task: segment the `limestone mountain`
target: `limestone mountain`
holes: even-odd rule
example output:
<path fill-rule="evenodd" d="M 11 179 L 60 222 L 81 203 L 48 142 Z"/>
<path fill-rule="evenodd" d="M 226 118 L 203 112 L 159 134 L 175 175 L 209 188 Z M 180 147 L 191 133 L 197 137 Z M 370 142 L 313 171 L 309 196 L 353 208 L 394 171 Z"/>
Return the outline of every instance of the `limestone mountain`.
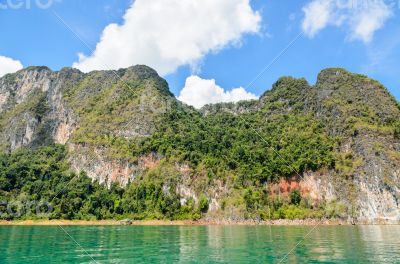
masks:
<path fill-rule="evenodd" d="M 113 196 L 115 201 L 105 207 L 104 211 L 119 215 L 139 214 L 145 217 L 164 217 L 169 214 L 165 211 L 166 202 L 185 216 L 191 210 L 198 210 L 203 216 L 235 219 L 262 218 L 347 217 L 364 221 L 400 221 L 400 108 L 398 103 L 380 83 L 365 76 L 350 73 L 342 69 L 327 69 L 320 72 L 316 85 L 310 85 L 305 79 L 281 78 L 257 100 L 209 105 L 197 110 L 180 102 L 170 93 L 167 83 L 153 70 L 145 66 L 136 66 L 116 71 L 97 71 L 85 74 L 67 67 L 56 73 L 45 67 L 32 67 L 0 78 L 0 151 L 11 157 L 21 148 L 37 149 L 55 144 L 65 144 L 69 169 L 76 173 L 83 171 L 92 179 L 112 188 L 114 182 L 125 188 Z M 84 210 L 83 204 L 75 210 Z"/>
<path fill-rule="evenodd" d="M 21 147 L 35 147 L 55 143 L 68 145 L 72 164 L 76 171 L 87 170 L 90 176 L 98 179 L 102 182 L 119 181 L 125 185 L 129 177 L 125 172 L 130 169 L 131 153 L 135 147 L 135 143 L 144 137 L 148 137 L 154 132 L 156 120 L 171 103 L 178 103 L 169 91 L 167 84 L 155 71 L 145 66 L 137 66 L 117 71 L 99 71 L 85 74 L 75 69 L 65 68 L 58 72 L 53 72 L 46 67 L 31 67 L 0 79 L 0 149 L 4 152 L 10 152 Z"/>

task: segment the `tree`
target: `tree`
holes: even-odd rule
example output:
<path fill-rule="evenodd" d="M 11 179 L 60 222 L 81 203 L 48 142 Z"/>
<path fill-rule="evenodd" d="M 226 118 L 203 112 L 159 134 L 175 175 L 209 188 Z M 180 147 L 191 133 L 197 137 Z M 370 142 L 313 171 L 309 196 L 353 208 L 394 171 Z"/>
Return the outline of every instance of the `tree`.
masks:
<path fill-rule="evenodd" d="M 200 197 L 199 202 L 199 209 L 201 213 L 207 213 L 207 212 L 209 208 L 209 202 L 207 198 L 203 193 Z"/>
<path fill-rule="evenodd" d="M 295 189 L 291 191 L 290 194 L 291 203 L 295 205 L 298 205 L 300 202 L 302 198 L 301 199 L 301 195 L 300 190 L 296 189 Z"/>

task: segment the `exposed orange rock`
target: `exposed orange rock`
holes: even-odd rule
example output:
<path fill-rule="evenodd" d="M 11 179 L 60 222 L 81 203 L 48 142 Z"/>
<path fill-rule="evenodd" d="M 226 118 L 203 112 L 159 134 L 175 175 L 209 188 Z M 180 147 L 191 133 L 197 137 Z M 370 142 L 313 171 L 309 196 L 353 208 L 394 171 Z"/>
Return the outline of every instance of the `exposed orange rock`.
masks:
<path fill-rule="evenodd" d="M 144 168 L 152 169 L 158 166 L 160 162 L 160 158 L 159 160 L 155 155 L 151 154 L 149 155 L 140 157 L 139 160 L 140 163 L 142 163 Z"/>
<path fill-rule="evenodd" d="M 292 176 L 291 178 L 287 179 L 282 179 L 277 183 L 271 185 L 269 189 L 270 193 L 273 195 L 277 195 L 288 196 L 292 190 L 300 190 L 302 196 L 304 196 L 308 195 L 311 191 L 309 186 L 307 186 L 307 183 L 301 180 L 299 176 Z"/>

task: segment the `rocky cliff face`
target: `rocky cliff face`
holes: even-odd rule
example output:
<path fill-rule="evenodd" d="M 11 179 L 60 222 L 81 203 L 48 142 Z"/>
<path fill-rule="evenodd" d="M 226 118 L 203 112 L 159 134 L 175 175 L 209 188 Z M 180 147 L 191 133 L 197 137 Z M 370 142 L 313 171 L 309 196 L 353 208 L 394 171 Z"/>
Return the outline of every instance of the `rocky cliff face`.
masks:
<path fill-rule="evenodd" d="M 314 111 L 319 118 L 326 124 L 330 134 L 339 137 L 337 151 L 338 155 L 342 157 L 342 164 L 337 164 L 336 189 L 336 196 L 342 199 L 346 197 L 347 202 L 354 208 L 355 215 L 359 220 L 384 219 L 395 221 L 400 219 L 400 200 L 399 161 L 400 140 L 392 133 L 391 124 L 400 120 L 400 113 L 397 102 L 393 98 L 381 84 L 364 76 L 349 73 L 340 69 L 330 69 L 321 72 L 316 85 L 314 98 L 316 99 Z M 343 185 L 347 187 L 347 193 L 344 197 L 341 193 L 345 189 Z"/>
<path fill-rule="evenodd" d="M 32 147 L 54 143 L 67 144 L 70 150 L 72 167 L 78 172 L 82 170 L 87 172 L 92 178 L 108 184 L 114 181 L 124 185 L 134 178 L 140 166 L 136 162 L 126 158 L 127 149 L 118 149 L 118 143 L 130 141 L 134 142 L 153 133 L 156 119 L 164 112 L 170 101 L 176 100 L 169 91 L 166 82 L 158 76 L 155 71 L 145 66 L 137 66 L 117 71 L 102 71 L 85 74 L 75 69 L 65 68 L 58 72 L 53 72 L 46 67 L 31 67 L 6 76 L 0 79 L 0 151 L 9 152 L 21 147 Z"/>
<path fill-rule="evenodd" d="M 400 218 L 400 181 L 399 177 L 400 163 L 400 141 L 393 131 L 393 123 L 398 122 L 400 118 L 399 104 L 395 100 L 381 84 L 364 76 L 347 72 L 342 69 L 325 69 L 319 74 L 316 86 L 310 86 L 305 79 L 295 79 L 291 77 L 283 77 L 275 83 L 272 89 L 263 94 L 258 102 L 244 102 L 237 104 L 219 104 L 205 107 L 201 110 L 207 115 L 214 112 L 223 111 L 239 115 L 248 111 L 256 113 L 268 105 L 265 120 L 271 119 L 274 115 L 304 113 L 313 115 L 323 123 L 328 133 L 337 140 L 337 145 L 334 151 L 336 156 L 335 168 L 331 170 L 322 170 L 315 172 L 307 172 L 288 180 L 284 180 L 272 186 L 270 193 L 279 193 L 283 196 L 288 196 L 291 190 L 301 189 L 303 196 L 309 196 L 314 202 L 322 201 L 346 204 L 346 215 L 359 221 L 368 222 L 382 220 L 390 222 L 398 222 Z"/>
<path fill-rule="evenodd" d="M 276 83 L 273 89 L 262 96 L 259 102 L 280 102 L 282 107 L 270 110 L 274 112 L 292 113 L 297 110 L 303 112 L 310 113 L 322 121 L 328 133 L 337 139 L 335 170 L 305 174 L 303 179 L 298 179 L 302 186 L 306 186 L 304 193 L 312 192 L 314 197 L 331 201 L 338 201 L 347 205 L 347 215 L 362 221 L 375 221 L 379 219 L 391 222 L 398 222 L 400 218 L 400 183 L 399 179 L 400 159 L 400 141 L 393 131 L 393 123 L 398 122 L 400 118 L 399 106 L 396 101 L 381 84 L 364 76 L 350 73 L 342 69 L 326 69 L 319 74 L 316 86 L 310 86 L 304 79 L 282 78 Z"/>
<path fill-rule="evenodd" d="M 145 66 L 137 66 L 117 71 L 97 71 L 86 74 L 74 69 L 66 68 L 56 73 L 45 67 L 32 67 L 0 78 L 0 152 L 11 152 L 22 147 L 34 147 L 53 143 L 66 144 L 69 148 L 71 168 L 77 172 L 86 171 L 89 177 L 107 185 L 116 182 L 123 186 L 141 176 L 143 172 L 159 165 L 163 158 L 159 153 L 141 153 L 138 146 L 147 138 L 158 132 L 157 124 L 162 123 L 165 114 L 178 107 L 182 111 L 188 113 L 197 111 L 178 102 L 169 91 L 167 83 L 153 70 Z M 282 180 L 264 188 L 271 194 L 288 196 L 291 190 L 300 189 L 303 195 L 315 202 L 334 202 L 346 206 L 346 215 L 364 221 L 385 220 L 400 221 L 400 140 L 395 130 L 400 118 L 399 105 L 381 84 L 364 76 L 349 73 L 341 69 L 328 69 L 320 72 L 316 86 L 310 86 L 304 79 L 282 78 L 257 101 L 205 106 L 200 112 L 205 117 L 225 112 L 237 116 L 244 115 L 261 117 L 266 122 L 279 115 L 308 115 L 320 120 L 328 134 L 337 141 L 334 151 L 335 163 L 332 167 L 312 171 L 306 170 L 300 176 Z M 179 181 L 175 191 L 182 197 L 182 204 L 191 199 L 197 203 L 203 194 L 209 199 L 209 212 L 216 212 L 225 206 L 225 216 L 241 215 L 235 204 L 225 204 L 223 199 L 233 195 L 231 183 L 221 179 L 210 179 L 202 169 L 195 170 L 186 164 L 176 161 L 171 161 Z"/>

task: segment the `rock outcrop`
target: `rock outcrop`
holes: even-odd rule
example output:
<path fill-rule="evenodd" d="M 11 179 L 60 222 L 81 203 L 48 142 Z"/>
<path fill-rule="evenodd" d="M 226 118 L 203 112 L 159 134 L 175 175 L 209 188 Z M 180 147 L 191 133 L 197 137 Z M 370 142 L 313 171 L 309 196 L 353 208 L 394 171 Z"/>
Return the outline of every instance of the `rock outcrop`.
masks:
<path fill-rule="evenodd" d="M 58 72 L 54 72 L 46 67 L 31 67 L 6 76 L 0 79 L 0 152 L 11 152 L 22 147 L 32 147 L 55 143 L 68 145 L 70 150 L 72 168 L 77 172 L 82 170 L 87 172 L 89 176 L 103 183 L 117 182 L 124 186 L 136 175 L 141 166 L 137 162 L 126 158 L 124 151 L 115 146 L 118 142 L 139 140 L 152 134 L 154 130 L 156 119 L 164 112 L 170 101 L 175 101 L 165 81 L 159 77 L 155 71 L 145 66 L 137 66 L 117 71 L 101 71 L 85 74 L 75 69 L 65 68 Z"/>
<path fill-rule="evenodd" d="M 89 177 L 109 186 L 115 181 L 123 187 L 138 177 L 145 171 L 159 164 L 163 157 L 156 153 L 149 155 L 137 152 L 137 146 L 157 131 L 157 124 L 163 122 L 164 114 L 177 108 L 184 112 L 195 112 L 205 117 L 223 112 L 239 116 L 245 114 L 263 116 L 265 122 L 277 115 L 309 115 L 320 121 L 329 136 L 336 139 L 334 166 L 314 171 L 307 171 L 264 188 L 272 194 L 288 195 L 292 189 L 300 189 L 303 196 L 315 202 L 334 202 L 346 206 L 346 216 L 364 221 L 386 220 L 395 222 L 400 220 L 400 140 L 392 128 L 400 121 L 400 108 L 396 101 L 381 84 L 364 76 L 350 73 L 342 69 L 327 69 L 322 71 L 315 86 L 309 85 L 306 80 L 284 77 L 277 81 L 271 90 L 264 93 L 258 101 L 209 105 L 198 111 L 179 102 L 170 92 L 167 84 L 155 71 L 145 66 L 136 66 L 116 71 L 97 71 L 85 74 L 75 69 L 67 68 L 54 72 L 45 67 L 31 67 L 0 78 L 0 152 L 10 152 L 23 147 L 35 147 L 54 143 L 68 145 L 71 167 L 76 172 L 85 171 Z M 189 165 L 173 162 L 180 178 L 176 191 L 182 197 L 181 204 L 193 199 L 197 203 L 201 194 L 205 194 L 210 201 L 209 212 L 221 210 L 223 198 L 231 195 L 229 184 L 219 179 L 209 180 L 208 187 L 204 187 L 205 173 L 193 172 Z"/>

